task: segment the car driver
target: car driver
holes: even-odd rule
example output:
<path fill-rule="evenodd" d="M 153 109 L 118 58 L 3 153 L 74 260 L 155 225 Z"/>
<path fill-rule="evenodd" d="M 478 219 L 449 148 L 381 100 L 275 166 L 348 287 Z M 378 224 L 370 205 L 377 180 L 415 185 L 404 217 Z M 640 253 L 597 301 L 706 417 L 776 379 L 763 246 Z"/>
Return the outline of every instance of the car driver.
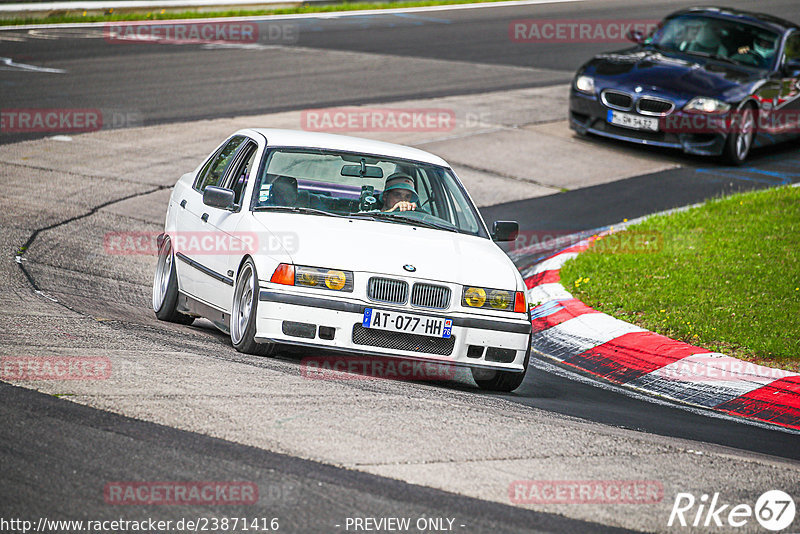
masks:
<path fill-rule="evenodd" d="M 382 211 L 388 212 L 397 211 L 413 211 L 417 209 L 419 198 L 414 187 L 414 183 L 412 178 L 406 174 L 400 172 L 396 172 L 388 177 L 385 183 L 385 187 L 381 195 L 382 207 Z"/>

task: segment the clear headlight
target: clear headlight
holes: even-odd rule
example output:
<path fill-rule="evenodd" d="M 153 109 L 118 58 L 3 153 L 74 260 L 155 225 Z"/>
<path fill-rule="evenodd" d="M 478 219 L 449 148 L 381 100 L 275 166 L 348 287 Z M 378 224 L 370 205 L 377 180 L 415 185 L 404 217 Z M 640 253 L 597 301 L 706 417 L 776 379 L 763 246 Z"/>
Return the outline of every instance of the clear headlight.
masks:
<path fill-rule="evenodd" d="M 595 88 L 594 79 L 590 76 L 585 75 L 581 75 L 576 78 L 575 83 L 575 88 L 579 91 L 583 93 L 590 94 L 594 94 Z"/>
<path fill-rule="evenodd" d="M 461 301 L 462 306 L 476 308 L 485 308 L 503 311 L 522 313 L 527 312 L 527 304 L 524 292 L 519 292 L 471 286 L 464 286 Z"/>
<path fill-rule="evenodd" d="M 334 269 L 320 268 L 304 266 L 297 266 L 286 264 L 280 264 L 276 269 L 271 278 L 271 282 L 287 285 L 292 285 L 327 290 L 349 292 L 353 292 L 353 272 Z"/>
<path fill-rule="evenodd" d="M 684 111 L 699 113 L 723 113 L 730 110 L 730 105 L 719 100 L 709 97 L 696 97 L 689 101 L 684 107 Z"/>

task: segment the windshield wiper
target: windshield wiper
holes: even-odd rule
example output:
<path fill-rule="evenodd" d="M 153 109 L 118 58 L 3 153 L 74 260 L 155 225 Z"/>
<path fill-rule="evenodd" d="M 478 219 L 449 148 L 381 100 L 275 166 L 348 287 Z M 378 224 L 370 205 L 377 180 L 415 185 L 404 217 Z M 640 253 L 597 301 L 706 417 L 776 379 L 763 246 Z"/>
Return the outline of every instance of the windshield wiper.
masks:
<path fill-rule="evenodd" d="M 255 206 L 252 211 L 283 211 L 288 212 L 337 217 L 348 217 L 348 216 L 311 208 L 291 206 Z"/>
<path fill-rule="evenodd" d="M 458 229 L 454 227 L 442 225 L 427 221 L 397 216 L 387 212 L 367 212 L 359 215 L 365 215 L 377 219 L 383 220 L 416 226 L 420 226 L 430 228 L 460 233 Z"/>

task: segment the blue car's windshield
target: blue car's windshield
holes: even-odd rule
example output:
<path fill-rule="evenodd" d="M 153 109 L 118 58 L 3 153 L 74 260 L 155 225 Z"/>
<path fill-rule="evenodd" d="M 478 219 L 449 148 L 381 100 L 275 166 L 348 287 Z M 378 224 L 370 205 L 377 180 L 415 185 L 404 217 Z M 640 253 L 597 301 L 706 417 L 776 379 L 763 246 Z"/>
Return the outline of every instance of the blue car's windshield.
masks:
<path fill-rule="evenodd" d="M 677 51 L 689 54 L 715 58 L 751 67 L 766 69 L 773 68 L 781 37 L 776 33 L 747 23 L 699 15 L 683 15 L 668 20 L 644 42 L 665 51 Z"/>

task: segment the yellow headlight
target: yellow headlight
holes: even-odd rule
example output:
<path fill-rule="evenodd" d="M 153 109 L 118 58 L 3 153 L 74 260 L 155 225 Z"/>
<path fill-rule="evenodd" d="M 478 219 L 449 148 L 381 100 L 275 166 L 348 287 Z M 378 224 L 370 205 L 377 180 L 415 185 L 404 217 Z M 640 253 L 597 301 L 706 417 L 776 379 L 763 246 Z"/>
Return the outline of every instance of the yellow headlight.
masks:
<path fill-rule="evenodd" d="M 483 306 L 486 300 L 486 293 L 484 289 L 480 288 L 471 287 L 466 290 L 464 297 L 467 304 L 472 307 L 479 307 Z"/>
<path fill-rule="evenodd" d="M 319 281 L 315 272 L 304 270 L 298 274 L 298 284 L 306 286 L 314 287 L 318 285 Z"/>
<path fill-rule="evenodd" d="M 492 308 L 499 309 L 503 310 L 508 309 L 511 304 L 511 297 L 510 293 L 505 291 L 499 290 L 495 290 L 490 293 L 489 303 Z"/>
<path fill-rule="evenodd" d="M 333 270 L 329 270 L 325 277 L 325 283 L 328 288 L 334 290 L 341 290 L 345 286 L 346 282 L 346 276 L 344 272 L 340 271 Z"/>

